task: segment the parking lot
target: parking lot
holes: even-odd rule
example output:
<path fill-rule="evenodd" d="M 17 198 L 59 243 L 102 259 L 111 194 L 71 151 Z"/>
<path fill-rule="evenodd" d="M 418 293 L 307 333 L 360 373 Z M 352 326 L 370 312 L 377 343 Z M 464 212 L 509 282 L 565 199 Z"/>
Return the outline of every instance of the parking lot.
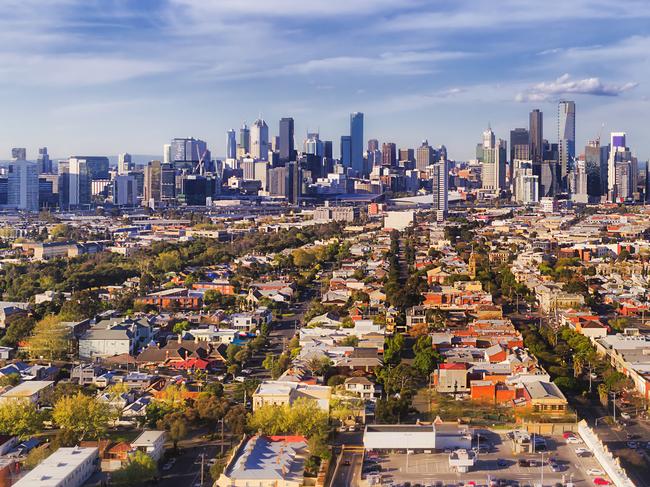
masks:
<path fill-rule="evenodd" d="M 492 482 L 502 480 L 504 485 L 532 486 L 542 484 L 547 486 L 564 485 L 571 482 L 579 486 L 594 485 L 593 478 L 600 477 L 609 480 L 605 474 L 594 475 L 587 472 L 594 469 L 603 470 L 592 455 L 579 456 L 575 450 L 585 446 L 581 444 L 568 444 L 562 436 L 547 437 L 547 451 L 530 454 L 513 454 L 511 442 L 504 433 L 487 432 L 488 440 L 481 443 L 481 447 L 489 445 L 488 453 L 479 453 L 475 465 L 466 473 L 459 473 L 449 468 L 448 453 L 414 453 L 408 455 L 404 452 L 380 454 L 377 462 L 380 466 L 382 472 L 364 476 L 368 480 L 378 482 L 381 477 L 381 483 L 376 485 L 413 485 L 488 485 Z"/>

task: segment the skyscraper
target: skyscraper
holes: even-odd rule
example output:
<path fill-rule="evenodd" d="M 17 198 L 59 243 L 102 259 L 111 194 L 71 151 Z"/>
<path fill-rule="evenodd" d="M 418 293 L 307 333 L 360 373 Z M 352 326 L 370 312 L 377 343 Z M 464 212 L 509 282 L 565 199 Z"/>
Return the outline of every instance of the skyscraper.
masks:
<path fill-rule="evenodd" d="M 524 160 L 528 160 L 530 157 L 529 148 L 529 133 L 527 129 L 523 128 L 516 128 L 510 131 L 510 160 L 511 164 L 515 159 Z"/>
<path fill-rule="evenodd" d="M 52 173 L 52 161 L 49 156 L 48 152 L 47 147 L 43 147 L 38 150 L 39 155 L 37 161 L 40 173 L 48 174 Z"/>
<path fill-rule="evenodd" d="M 239 145 L 243 155 L 250 154 L 250 130 L 248 126 L 244 123 L 240 130 L 240 134 Z"/>
<path fill-rule="evenodd" d="M 15 158 L 8 166 L 7 191 L 7 203 L 9 207 L 27 211 L 38 211 L 39 207 L 39 189 L 38 168 L 37 163 L 27 161 L 24 159 Z"/>
<path fill-rule="evenodd" d="M 172 200 L 176 197 L 176 193 L 175 170 L 173 164 L 169 163 L 162 163 L 157 160 L 149 162 L 145 168 L 144 179 L 144 191 L 143 205 L 148 206 L 154 205 L 160 202 L 168 202 Z"/>
<path fill-rule="evenodd" d="M 397 149 L 395 143 L 388 142 L 382 144 L 382 166 L 388 166 L 392 167 L 397 165 Z"/>
<path fill-rule="evenodd" d="M 609 150 L 608 171 L 608 195 L 609 201 L 622 201 L 633 199 L 634 195 L 637 190 L 638 174 L 638 168 L 636 158 L 632 156 L 630 149 L 626 144 L 626 132 L 612 132 L 611 137 Z"/>
<path fill-rule="evenodd" d="M 378 150 L 379 150 L 379 141 L 376 139 L 369 139 L 367 145 L 367 152 L 372 152 Z"/>
<path fill-rule="evenodd" d="M 132 156 L 128 153 L 122 153 L 118 155 L 118 174 L 122 175 L 126 174 L 133 169 L 132 160 Z"/>
<path fill-rule="evenodd" d="M 91 183 L 92 179 L 108 179 L 108 174 L 104 177 L 97 177 L 93 178 L 91 175 L 91 166 L 89 158 L 78 156 L 68 158 L 68 198 L 67 205 L 71 207 L 76 207 L 84 205 L 89 205 L 91 201 Z M 92 170 L 96 174 L 98 173 L 97 166 Z"/>
<path fill-rule="evenodd" d="M 353 170 L 360 175 L 364 173 L 363 150 L 364 140 L 363 129 L 364 115 L 360 112 L 354 112 L 350 114 L 350 163 Z"/>
<path fill-rule="evenodd" d="M 351 136 L 341 136 L 340 143 L 340 161 L 342 165 L 346 168 L 351 167 Z"/>
<path fill-rule="evenodd" d="M 437 221 L 443 221 L 446 217 L 448 209 L 448 172 L 449 174 L 448 164 L 446 158 L 443 158 L 433 165 L 432 179 L 433 209 L 436 213 L 436 217 Z"/>
<path fill-rule="evenodd" d="M 268 126 L 263 119 L 259 118 L 253 122 L 250 132 L 250 144 L 251 148 L 250 152 L 253 159 L 263 161 L 268 161 Z"/>
<path fill-rule="evenodd" d="M 22 161 L 26 160 L 26 148 L 12 148 L 11 152 L 12 156 L 13 161 Z"/>
<path fill-rule="evenodd" d="M 279 159 L 282 164 L 295 159 L 294 152 L 295 154 L 294 141 L 294 119 L 290 117 L 285 117 L 280 120 L 279 125 Z"/>
<path fill-rule="evenodd" d="M 307 137 L 303 145 L 303 153 L 307 154 L 319 156 L 323 156 L 324 150 L 324 146 L 322 142 L 319 137 L 319 133 L 314 132 L 312 133 L 307 133 Z"/>
<path fill-rule="evenodd" d="M 211 157 L 205 141 L 199 139 L 191 138 L 174 138 L 171 142 L 171 153 L 172 161 L 177 168 L 185 168 L 190 169 L 194 172 L 201 172 L 202 168 L 206 161 L 210 161 Z"/>
<path fill-rule="evenodd" d="M 237 159 L 237 146 L 236 133 L 234 129 L 227 130 L 226 156 L 227 159 Z"/>
<path fill-rule="evenodd" d="M 172 163 L 172 148 L 171 144 L 164 144 L 163 147 L 163 163 Z"/>
<path fill-rule="evenodd" d="M 601 146 L 599 139 L 588 141 L 585 150 L 585 165 L 587 180 L 587 191 L 590 201 L 595 202 L 600 202 L 601 197 L 607 194 L 608 188 L 608 174 L 607 167 L 608 161 L 607 150 L 607 146 Z"/>
<path fill-rule="evenodd" d="M 534 163 L 540 163 L 543 159 L 543 114 L 539 109 L 535 109 L 530 112 L 529 121 L 529 138 L 530 148 L 529 152 L 530 158 Z"/>
<path fill-rule="evenodd" d="M 422 143 L 417 149 L 415 157 L 415 167 L 418 171 L 422 171 L 426 170 L 427 166 L 433 163 L 434 159 L 434 149 L 429 145 L 427 140 L 425 138 Z"/>
<path fill-rule="evenodd" d="M 571 101 L 560 101 L 558 105 L 558 144 L 560 171 L 561 178 L 564 179 L 568 173 L 571 163 L 575 158 L 575 102 Z"/>

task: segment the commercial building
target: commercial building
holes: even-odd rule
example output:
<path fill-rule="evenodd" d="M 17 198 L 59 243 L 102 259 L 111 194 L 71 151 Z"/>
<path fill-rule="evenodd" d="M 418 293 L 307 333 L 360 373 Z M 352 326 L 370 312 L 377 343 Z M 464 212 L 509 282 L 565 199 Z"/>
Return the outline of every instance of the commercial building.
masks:
<path fill-rule="evenodd" d="M 384 222 L 383 226 L 384 230 L 395 230 L 402 231 L 414 224 L 415 220 L 415 210 L 408 210 L 406 211 L 389 211 L 385 213 Z"/>
<path fill-rule="evenodd" d="M 447 215 L 448 209 L 448 164 L 446 158 L 443 158 L 433 165 L 432 178 L 433 209 L 436 213 L 436 217 L 437 221 L 444 221 Z"/>
<path fill-rule="evenodd" d="M 352 169 L 359 175 L 365 174 L 367 172 L 364 167 L 363 149 L 364 143 L 364 114 L 360 112 L 354 112 L 350 114 L 350 161 Z"/>
<path fill-rule="evenodd" d="M 175 170 L 172 163 L 162 163 L 159 161 L 150 161 L 145 168 L 144 177 L 144 191 L 143 204 L 146 206 L 153 206 L 158 203 L 172 202 L 176 196 Z"/>
<path fill-rule="evenodd" d="M 263 119 L 258 119 L 254 121 L 250 130 L 250 154 L 253 159 L 259 161 L 267 161 L 269 148 L 268 145 L 268 126 Z"/>
<path fill-rule="evenodd" d="M 279 159 L 281 163 L 287 162 L 295 159 L 294 136 L 294 118 L 286 117 L 280 120 L 279 125 Z"/>
<path fill-rule="evenodd" d="M 140 434 L 135 440 L 131 442 L 131 447 L 135 450 L 144 452 L 156 462 L 160 460 L 163 456 L 165 449 L 166 431 L 147 430 Z"/>
<path fill-rule="evenodd" d="M 366 426 L 363 438 L 364 450 L 371 450 L 391 451 L 400 450 L 419 452 L 450 449 L 471 449 L 471 431 L 456 424 L 404 425 L 383 425 L 375 424 Z"/>
<path fill-rule="evenodd" d="M 425 171 L 428 166 L 434 162 L 435 156 L 435 152 L 433 148 L 429 145 L 427 140 L 425 139 L 417 150 L 415 157 L 415 168 L 419 171 Z"/>
<path fill-rule="evenodd" d="M 227 133 L 226 150 L 226 159 L 237 159 L 237 146 L 236 133 L 234 129 L 230 129 Z"/>
<path fill-rule="evenodd" d="M 199 165 L 200 161 L 209 160 L 210 154 L 207 148 L 207 144 L 203 140 L 192 138 L 174 138 L 171 142 L 171 162 L 178 168 L 187 168 L 193 170 Z"/>
<path fill-rule="evenodd" d="M 118 156 L 118 164 L 117 168 L 118 170 L 118 174 L 122 175 L 123 174 L 127 174 L 134 169 L 134 165 L 132 161 L 132 156 L 128 153 L 120 153 Z"/>
<path fill-rule="evenodd" d="M 11 162 L 8 167 L 7 190 L 7 204 L 9 207 L 27 211 L 38 211 L 39 207 L 39 190 L 38 167 L 37 163 L 18 159 Z"/>
<path fill-rule="evenodd" d="M 558 105 L 558 146 L 560 170 L 560 176 L 562 179 L 567 176 L 571 162 L 575 159 L 575 102 L 571 101 L 560 101 Z"/>
<path fill-rule="evenodd" d="M 41 397 L 49 390 L 53 388 L 54 382 L 52 381 L 31 380 L 22 382 L 1 394 L 0 397 L 0 402 L 3 402 L 15 400 L 26 400 L 33 403 L 40 401 Z"/>
<path fill-rule="evenodd" d="M 218 487 L 267 487 L 301 487 L 305 485 L 305 465 L 309 455 L 306 437 L 298 436 L 254 436 L 249 438 L 244 438 L 229 460 L 223 472 L 214 485 Z"/>
<path fill-rule="evenodd" d="M 544 144 L 543 135 L 543 114 L 539 109 L 535 109 L 529 113 L 529 139 L 530 149 L 529 148 L 530 159 L 535 163 L 540 163 L 543 159 Z"/>
<path fill-rule="evenodd" d="M 16 487 L 80 487 L 99 469 L 99 450 L 95 447 L 84 448 L 78 447 L 67 448 L 62 446 L 30 471 L 15 484 Z"/>

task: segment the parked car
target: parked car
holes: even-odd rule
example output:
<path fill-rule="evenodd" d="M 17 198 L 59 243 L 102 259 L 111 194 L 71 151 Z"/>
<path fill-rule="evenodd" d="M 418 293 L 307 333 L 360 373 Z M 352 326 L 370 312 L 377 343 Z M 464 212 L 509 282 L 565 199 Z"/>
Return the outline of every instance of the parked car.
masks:
<path fill-rule="evenodd" d="M 630 414 L 626 412 L 622 412 L 620 415 L 621 418 L 625 420 L 630 420 L 631 418 Z"/>
<path fill-rule="evenodd" d="M 566 439 L 567 444 L 580 444 L 584 442 L 579 438 L 575 436 L 571 436 Z"/>
<path fill-rule="evenodd" d="M 600 469 L 596 468 L 592 468 L 587 470 L 587 474 L 591 476 L 602 476 L 606 474 Z"/>
<path fill-rule="evenodd" d="M 529 467 L 529 461 L 526 459 L 520 458 L 518 461 L 518 466 L 521 467 Z"/>
<path fill-rule="evenodd" d="M 634 449 L 638 448 L 639 444 L 635 441 L 628 441 L 627 444 L 628 448 Z"/>
<path fill-rule="evenodd" d="M 601 477 L 597 477 L 593 479 L 593 483 L 596 485 L 604 486 L 611 485 L 611 483 L 607 480 Z"/>

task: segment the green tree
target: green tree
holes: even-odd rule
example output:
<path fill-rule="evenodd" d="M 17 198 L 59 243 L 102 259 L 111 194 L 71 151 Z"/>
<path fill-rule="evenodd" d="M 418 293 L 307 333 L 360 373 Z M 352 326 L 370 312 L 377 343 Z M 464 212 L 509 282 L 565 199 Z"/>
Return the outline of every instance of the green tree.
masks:
<path fill-rule="evenodd" d="M 418 370 L 423 377 L 428 377 L 433 370 L 436 364 L 438 358 L 432 346 L 432 340 L 430 336 L 421 336 L 417 341 L 414 347 L 415 359 L 414 357 L 413 367 Z"/>
<path fill-rule="evenodd" d="M 309 438 L 315 435 L 326 435 L 328 431 L 328 413 L 322 410 L 314 400 L 306 398 L 298 398 L 292 405 L 286 404 L 280 406 L 272 405 L 265 405 L 259 408 L 249 416 L 249 425 L 253 430 L 272 435 L 285 434 L 294 434 L 303 435 Z"/>
<path fill-rule="evenodd" d="M 143 485 L 156 477 L 158 472 L 156 463 L 151 456 L 142 451 L 137 451 L 129 456 L 127 463 L 120 469 L 112 473 L 111 478 L 112 484 L 129 486 L 138 485 Z"/>
<path fill-rule="evenodd" d="M 186 331 L 191 327 L 190 323 L 186 320 L 182 320 L 174 324 L 173 329 L 173 333 L 178 334 L 182 334 Z"/>
<path fill-rule="evenodd" d="M 22 438 L 26 438 L 41 430 L 44 417 L 43 413 L 39 411 L 36 405 L 30 401 L 14 399 L 6 401 L 0 403 L 0 433 L 7 435 L 14 435 Z"/>
<path fill-rule="evenodd" d="M 384 363 L 389 364 L 395 365 L 399 363 L 401 359 L 401 353 L 404 348 L 405 342 L 403 335 L 398 333 L 386 340 L 386 345 L 384 353 Z"/>
<path fill-rule="evenodd" d="M 103 436 L 114 416 L 110 406 L 105 402 L 100 400 L 95 396 L 89 396 L 79 393 L 73 396 L 66 396 L 59 399 L 54 405 L 52 416 L 53 421 L 62 429 L 72 433 L 77 437 L 78 441 L 89 439 L 95 439 Z"/>
<path fill-rule="evenodd" d="M 172 441 L 174 450 L 178 450 L 177 449 L 178 442 L 185 438 L 187 434 L 187 425 L 184 419 L 179 417 L 170 422 L 168 430 L 169 439 Z"/>
<path fill-rule="evenodd" d="M 62 324 L 59 317 L 54 315 L 48 315 L 37 323 L 30 338 L 28 340 L 27 346 L 29 353 L 32 358 L 39 358 L 44 357 L 53 360 L 63 358 L 66 356 L 69 350 L 69 328 Z"/>
<path fill-rule="evenodd" d="M 5 334 L 0 341 L 3 346 L 16 347 L 18 343 L 29 336 L 34 328 L 36 322 L 32 316 L 26 315 L 28 316 L 20 316 L 12 319 L 6 329 Z"/>

